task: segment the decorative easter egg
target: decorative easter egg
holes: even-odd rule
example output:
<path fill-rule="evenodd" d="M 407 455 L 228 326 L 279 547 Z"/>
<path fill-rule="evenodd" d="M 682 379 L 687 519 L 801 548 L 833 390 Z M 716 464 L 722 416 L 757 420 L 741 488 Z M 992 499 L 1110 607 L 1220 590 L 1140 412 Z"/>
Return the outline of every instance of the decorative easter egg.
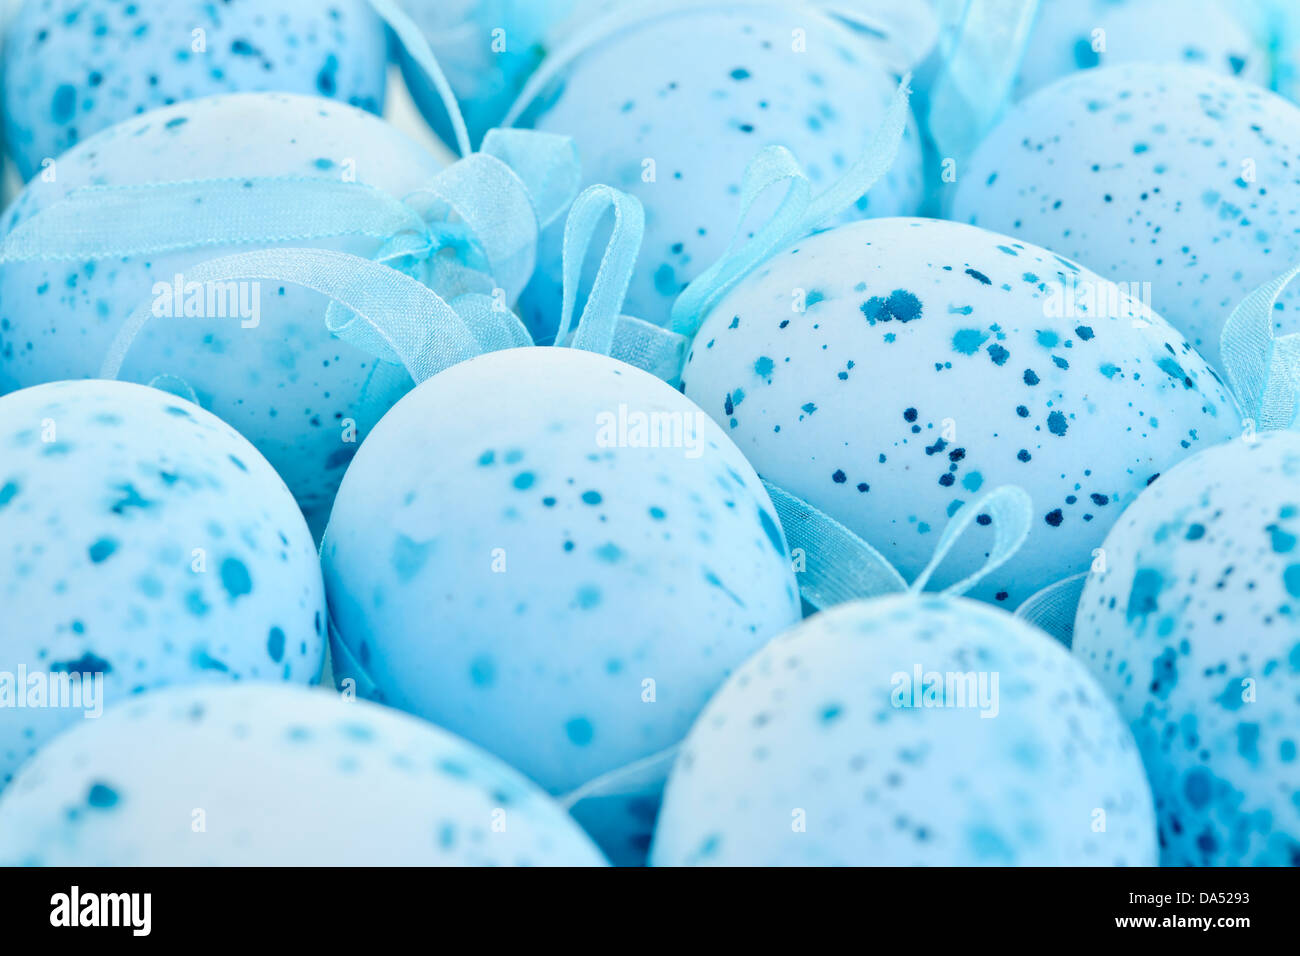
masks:
<path fill-rule="evenodd" d="M 5 608 L 0 625 L 0 781 L 8 781 L 16 766 L 58 731 L 151 688 L 204 681 L 257 680 L 315 683 L 321 671 L 325 646 L 323 586 L 313 540 L 288 490 L 264 458 L 228 425 L 196 406 L 161 391 L 119 381 L 56 382 L 0 397 L 0 596 Z"/>
<path fill-rule="evenodd" d="M 446 731 L 391 710 L 362 702 L 345 703 L 327 692 L 280 686 L 248 686 L 213 688 L 179 688 L 149 694 L 61 736 L 30 762 L 0 799 L 0 865 L 117 866 L 604 865 L 603 858 L 569 816 L 517 772 Z"/>
<path fill-rule="evenodd" d="M 646 232 L 642 255 L 628 294 L 625 312 L 664 325 L 680 290 L 724 253 L 737 224 L 741 178 L 756 152 L 770 144 L 786 146 L 800 159 L 816 192 L 837 181 L 864 150 L 883 119 L 897 84 L 858 33 L 812 9 L 728 3 L 724 0 L 688 10 L 679 5 L 659 13 L 645 8 L 577 55 L 522 113 L 521 124 L 575 138 L 587 178 L 635 194 L 646 207 Z M 919 138 L 913 128 L 905 133 L 895 165 L 851 211 L 855 216 L 912 214 L 919 210 L 923 192 Z M 561 230 L 552 228 L 545 237 L 538 271 L 522 304 L 523 316 L 541 342 L 555 332 L 554 305 L 561 293 Z M 755 202 L 752 222 L 760 222 L 776 208 L 776 195 Z"/>
<path fill-rule="evenodd" d="M 251 249 L 247 242 L 93 262 L 10 262 L 0 273 L 0 392 L 48 381 L 97 375 L 116 335 L 135 308 L 152 303 L 152 317 L 131 346 L 120 376 L 145 383 L 162 374 L 182 377 L 207 407 L 247 436 L 282 474 L 315 528 L 321 526 L 348 461 L 371 425 L 412 383 L 406 372 L 330 335 L 325 326 L 325 298 L 299 287 L 251 281 L 188 289 L 184 273 L 207 258 Z M 294 177 L 356 181 L 400 198 L 438 174 L 437 160 L 383 121 L 351 106 L 287 94 L 256 93 L 210 98 L 157 111 L 110 128 L 62 157 L 54 181 L 33 180 L 11 208 L 2 228 L 6 232 L 81 186 L 124 186 L 163 181 L 250 176 L 249 190 L 270 189 L 261 178 Z M 323 247 L 370 258 L 381 248 L 382 237 L 347 236 L 328 240 L 290 240 L 280 245 Z M 141 217 L 149 214 L 147 197 L 137 204 Z"/>
<path fill-rule="evenodd" d="M 1139 497 L 1105 539 L 1105 567 L 1087 578 L 1075 623 L 1073 651 L 1093 672 L 1131 723 L 1154 791 L 1165 865 L 1300 865 L 1300 655 L 1300 549 L 1300 435 L 1278 431 L 1209 448 L 1173 469 Z"/>
<path fill-rule="evenodd" d="M 1125 724 L 1085 668 L 1047 636 L 995 609 L 962 599 L 908 595 L 847 604 L 817 615 L 770 643 L 743 665 L 711 700 L 688 735 L 669 779 L 650 855 L 654 865 L 1154 865 L 1156 852 L 1152 802 L 1137 750 Z"/>
<path fill-rule="evenodd" d="M 1074 258 L 1148 302 L 1220 369 L 1219 336 L 1225 318 L 1244 296 L 1300 261 L 1300 108 L 1251 84 L 1185 66 L 1128 65 L 1080 73 L 1058 82 L 1015 107 L 983 142 L 959 182 L 951 217 L 1030 240 Z M 1289 289 L 1279 305 L 1277 328 L 1296 331 L 1300 293 Z"/>
<path fill-rule="evenodd" d="M 598 6 L 603 0 L 404 0 L 403 7 L 425 35 L 456 96 L 474 143 L 501 120 L 548 50 L 547 33 L 576 9 Z M 404 50 L 400 54 L 403 76 L 418 107 L 448 145 L 456 142 L 440 96 L 420 68 Z"/>
<path fill-rule="evenodd" d="M 886 218 L 849 224 L 810 237 L 773 258 L 719 301 L 696 336 L 683 376 L 686 394 L 719 421 L 763 477 L 838 519 L 882 552 L 909 580 L 924 566 L 948 517 L 984 485 L 1018 484 L 1030 494 L 1037 514 L 1028 542 L 1013 559 L 983 580 L 973 596 L 1014 607 L 1041 587 L 1089 566 L 1091 554 L 1124 506 L 1154 477 L 1198 447 L 1239 433 L 1239 412 L 1224 385 L 1179 333 L 1105 280 L 1044 249 L 955 222 Z M 942 585 L 965 575 L 984 557 L 981 549 L 963 541 L 935 580 Z"/>
<path fill-rule="evenodd" d="M 366 0 L 333 0 L 328 4 L 304 4 L 290 0 L 231 0 L 218 4 L 197 0 L 89 0 L 28 0 L 8 33 L 4 59 L 5 117 L 10 147 L 24 181 L 39 172 L 42 164 L 103 129 L 153 109 L 214 94 L 237 92 L 278 91 L 325 96 L 377 113 L 382 110 L 387 58 L 386 28 Z"/>
<path fill-rule="evenodd" d="M 1078 70 L 1136 62 L 1185 64 L 1267 85 L 1269 81 L 1268 56 L 1251 35 L 1247 24 L 1235 14 L 1236 4 L 1223 0 L 1050 0 L 1040 3 L 1014 89 L 1020 98 Z"/>
<path fill-rule="evenodd" d="M 727 672 L 761 644 L 799 618 L 800 606 L 790 556 L 767 494 L 739 451 L 704 413 L 654 376 L 604 356 L 575 349 L 531 348 L 489 353 L 435 375 L 394 406 L 368 438 L 344 477 L 321 551 L 339 659 L 355 660 L 384 702 L 434 721 L 495 753 L 557 794 L 675 744 Z"/>

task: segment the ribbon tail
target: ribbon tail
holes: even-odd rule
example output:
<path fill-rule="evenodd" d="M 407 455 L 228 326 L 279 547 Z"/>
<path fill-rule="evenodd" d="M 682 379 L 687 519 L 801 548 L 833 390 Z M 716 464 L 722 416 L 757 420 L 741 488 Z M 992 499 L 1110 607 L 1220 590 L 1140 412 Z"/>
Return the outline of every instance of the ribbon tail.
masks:
<path fill-rule="evenodd" d="M 689 338 L 632 316 L 620 315 L 617 319 L 610 356 L 647 371 L 671 385 L 677 386 L 690 342 Z"/>
<path fill-rule="evenodd" d="M 805 567 L 799 572 L 801 596 L 808 605 L 819 611 L 852 600 L 905 592 L 908 585 L 900 574 L 879 552 L 849 529 L 810 504 L 765 480 L 764 485 L 773 503 L 792 553 L 801 552 Z"/>
<path fill-rule="evenodd" d="M 458 101 L 427 40 L 419 26 L 392 0 L 369 0 L 371 6 L 375 12 L 388 26 L 414 62 L 419 66 L 439 94 L 454 131 L 459 154 L 463 157 L 470 156 L 472 149 L 469 134 Z"/>
<path fill-rule="evenodd" d="M 1300 273 L 1299 264 L 1248 294 L 1229 316 L 1221 334 L 1221 355 L 1228 379 L 1246 416 L 1253 419 L 1257 430 L 1287 429 L 1295 423 L 1300 390 L 1300 335 L 1294 333 L 1278 338 L 1274 337 L 1274 319 L 1277 303 L 1283 291 Z"/>
<path fill-rule="evenodd" d="M 1081 572 L 1043 588 L 1025 600 L 1015 611 L 1014 616 L 1042 630 L 1067 647 L 1071 647 L 1074 625 L 1080 598 L 1090 572 Z"/>
<path fill-rule="evenodd" d="M 448 303 L 414 278 L 367 259 L 322 249 L 271 249 L 218 258 L 198 265 L 186 274 L 186 282 L 200 284 L 236 281 L 288 282 L 317 291 L 335 301 L 351 317 L 329 324 L 330 332 L 384 361 L 399 362 L 417 384 L 441 370 L 482 353 L 482 348 L 472 331 Z M 116 378 L 130 348 L 152 316 L 151 303 L 145 303 L 128 318 L 113 342 L 101 368 L 100 378 Z"/>
<path fill-rule="evenodd" d="M 679 743 L 661 751 L 603 774 L 556 798 L 558 803 L 567 811 L 572 811 L 574 807 L 585 800 L 604 797 L 655 794 L 661 792 L 681 747 Z"/>
<path fill-rule="evenodd" d="M 990 573 L 1007 562 L 1019 549 L 1029 534 L 1032 520 L 1032 502 L 1027 492 L 1017 486 L 1007 485 L 995 489 L 962 506 L 953 516 L 945 527 L 931 560 L 912 584 L 910 590 L 919 593 L 968 527 L 982 515 L 989 516 L 995 535 L 994 544 L 984 564 L 974 573 L 945 589 L 942 593 L 952 595 L 964 594 Z"/>

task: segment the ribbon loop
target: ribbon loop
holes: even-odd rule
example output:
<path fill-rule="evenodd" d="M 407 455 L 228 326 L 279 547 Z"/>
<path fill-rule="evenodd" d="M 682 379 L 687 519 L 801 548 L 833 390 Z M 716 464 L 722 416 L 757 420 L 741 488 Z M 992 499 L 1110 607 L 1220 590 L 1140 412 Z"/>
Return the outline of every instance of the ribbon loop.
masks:
<path fill-rule="evenodd" d="M 604 185 L 595 185 L 585 190 L 572 205 L 565 227 L 563 246 L 563 303 L 556 339 L 557 345 L 564 342 L 571 326 L 584 263 L 596 228 L 611 208 L 614 214 L 613 228 L 571 343 L 573 347 L 608 355 L 612 350 L 616 323 L 633 273 L 644 233 L 644 210 L 639 200 L 628 194 Z"/>
<path fill-rule="evenodd" d="M 1254 420 L 1258 430 L 1286 429 L 1295 425 L 1300 394 L 1300 332 L 1274 337 L 1274 319 L 1277 303 L 1283 291 L 1300 273 L 1298 265 L 1249 293 L 1228 317 L 1221 334 L 1221 354 L 1227 376 L 1246 417 Z"/>
<path fill-rule="evenodd" d="M 843 177 L 814 198 L 807 177 L 794 155 L 783 147 L 769 146 L 759 151 L 745 171 L 742 188 L 740 218 L 730 246 L 720 259 L 688 285 L 673 305 L 671 327 L 680 334 L 694 335 L 713 306 L 761 263 L 814 228 L 850 208 L 893 165 L 909 118 L 910 74 L 904 75 L 882 122 L 866 149 Z M 784 181 L 789 184 L 784 198 L 773 217 L 746 242 L 741 243 L 745 221 L 756 198 L 767 189 Z"/>
<path fill-rule="evenodd" d="M 932 559 L 912 584 L 910 591 L 920 592 L 970 524 L 982 516 L 988 516 L 993 526 L 994 544 L 983 566 L 974 573 L 945 589 L 942 593 L 949 595 L 962 595 L 994 570 L 1006 563 L 1019 549 L 1029 534 L 1032 520 L 1032 503 L 1028 493 L 1018 486 L 1005 485 L 997 488 L 963 505 L 952 517 L 945 527 Z"/>

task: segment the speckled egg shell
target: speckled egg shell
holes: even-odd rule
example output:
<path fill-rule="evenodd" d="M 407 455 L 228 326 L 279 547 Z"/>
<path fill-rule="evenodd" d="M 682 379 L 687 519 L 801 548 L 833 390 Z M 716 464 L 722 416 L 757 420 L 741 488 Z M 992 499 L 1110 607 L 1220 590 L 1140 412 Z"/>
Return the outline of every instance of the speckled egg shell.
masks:
<path fill-rule="evenodd" d="M 575 137 L 587 178 L 633 193 L 646 207 L 646 236 L 624 311 L 666 325 L 672 302 L 688 282 L 709 267 L 726 249 L 739 217 L 739 190 L 745 169 L 762 146 L 786 145 L 799 158 L 817 191 L 838 180 L 863 151 L 880 124 L 896 85 L 857 33 L 808 9 L 759 8 L 723 2 L 637 21 L 579 56 L 523 115 L 524 125 Z M 914 214 L 923 196 L 919 137 L 909 128 L 893 168 L 859 203 L 852 216 Z M 523 303 L 524 317 L 543 342 L 555 329 L 555 303 L 560 302 L 562 229 L 551 228 L 543 239 L 545 253 Z M 759 222 L 776 208 L 777 197 L 765 195 L 755 206 L 752 222 Z M 807 52 L 793 50 L 792 30 L 802 32 Z M 653 160 L 653 182 L 646 181 L 649 160 Z"/>
<path fill-rule="evenodd" d="M 1062 80 L 1015 107 L 975 153 L 959 182 L 951 216 L 1047 246 L 1144 295 L 1143 284 L 1149 284 L 1148 304 L 1182 332 L 1217 368 L 1223 321 L 1244 296 L 1300 261 L 1300 108 L 1256 86 L 1191 67 L 1130 65 L 1089 71 Z M 1300 290 L 1286 291 L 1276 317 L 1279 331 L 1299 331 Z"/>
<path fill-rule="evenodd" d="M 1073 651 L 1092 670 L 1133 727 L 1155 795 L 1165 865 L 1300 865 L 1300 624 L 1300 435 L 1284 432 L 1261 435 L 1255 443 L 1239 440 L 1204 451 L 1164 475 L 1127 510 L 1104 542 L 1105 569 L 1089 576 L 1075 621 Z"/>
<path fill-rule="evenodd" d="M 110 707 L 151 688 L 203 681 L 262 680 L 306 683 L 318 680 L 324 657 L 324 592 L 313 540 L 290 494 L 272 468 L 245 439 L 216 417 L 165 392 L 121 382 L 57 382 L 0 397 L 0 641 L 0 669 L 13 682 L 21 671 L 61 679 L 60 675 L 104 673 L 100 704 Z M 0 723 L 0 784 L 8 780 L 16 766 L 59 730 L 80 721 L 82 711 L 63 707 L 7 709 Z"/>
<path fill-rule="evenodd" d="M 850 224 L 806 239 L 749 277 L 714 308 L 695 340 L 684 374 L 686 394 L 717 419 L 762 476 L 839 519 L 884 553 L 910 580 L 927 563 L 947 518 L 982 488 L 1015 483 L 1030 493 L 1036 513 L 1028 541 L 1016 557 L 982 581 L 973 595 L 1013 607 L 1041 587 L 1089 566 L 1090 555 L 1121 510 L 1154 476 L 1198 447 L 1239 433 L 1238 412 L 1225 387 L 1181 335 L 1157 317 L 1106 291 L 1110 283 L 1045 250 L 960 223 L 889 218 Z M 950 584 L 983 562 L 987 540 L 962 541 L 934 580 Z M 1067 296 L 1065 289 L 1094 289 L 1094 296 Z"/>
<path fill-rule="evenodd" d="M 1049 637 L 995 609 L 961 599 L 902 596 L 838 606 L 774 640 L 738 669 L 711 701 L 691 730 L 669 779 L 650 857 L 657 865 L 1154 865 L 1156 854 L 1152 801 L 1136 747 L 1121 718 L 1085 669 Z"/>
<path fill-rule="evenodd" d="M 59 737 L 26 766 L 0 800 L 0 865 L 153 866 L 204 865 L 348 866 L 359 865 L 604 865 L 602 857 L 569 816 L 518 773 L 448 732 L 394 711 L 363 702 L 346 703 L 326 692 L 279 686 L 174 689 L 149 694 Z"/>
<path fill-rule="evenodd" d="M 269 91 L 311 94 L 343 101 L 376 113 L 382 110 L 387 56 L 385 28 L 366 0 L 333 0 L 328 4 L 305 4 L 291 0 L 225 0 L 220 4 L 199 0 L 27 0 L 7 37 L 4 56 L 5 118 L 10 148 L 24 181 L 36 174 L 45 158 L 53 158 L 99 131 L 148 110 L 219 93 Z"/>
<path fill-rule="evenodd" d="M 260 325 L 249 329 L 236 317 L 150 320 L 128 354 L 121 377 L 147 383 L 160 373 L 181 376 L 196 392 L 202 403 L 247 436 L 282 474 L 315 528 L 322 525 L 345 467 L 371 425 L 412 384 L 406 373 L 330 336 L 324 325 L 326 299 L 297 287 L 260 284 Z M 2 227 L 6 231 L 79 186 L 230 176 L 339 178 L 345 174 L 399 197 L 428 182 L 439 171 L 436 159 L 380 119 L 344 104 L 285 94 L 254 93 L 210 98 L 157 111 L 108 129 L 64 156 L 54 182 L 33 181 L 9 210 Z M 6 264 L 0 275 L 0 392 L 48 381 L 96 375 L 115 335 L 133 310 L 153 299 L 155 282 L 173 283 L 176 275 L 209 258 L 255 248 L 246 244 L 98 262 Z M 371 257 L 381 245 L 378 239 L 354 237 L 291 245 L 313 245 Z"/>
<path fill-rule="evenodd" d="M 1023 97 L 1077 70 L 1135 62 L 1185 64 L 1267 85 L 1269 76 L 1268 55 L 1253 39 L 1245 23 L 1233 13 L 1233 3 L 1220 0 L 1050 0 L 1039 4 L 1037 17 L 1028 41 L 1015 86 L 1016 97 Z"/>
<path fill-rule="evenodd" d="M 791 561 L 767 495 L 740 452 L 706 416 L 659 379 L 606 357 L 573 349 L 531 348 L 487 354 L 441 373 L 408 394 L 374 429 L 346 474 L 321 551 L 331 614 L 348 654 L 365 668 L 386 702 L 432 720 L 488 749 L 556 793 L 675 744 L 731 667 L 800 616 Z M 694 447 L 635 447 L 603 429 L 602 414 L 618 415 L 678 415 L 697 437 Z"/>

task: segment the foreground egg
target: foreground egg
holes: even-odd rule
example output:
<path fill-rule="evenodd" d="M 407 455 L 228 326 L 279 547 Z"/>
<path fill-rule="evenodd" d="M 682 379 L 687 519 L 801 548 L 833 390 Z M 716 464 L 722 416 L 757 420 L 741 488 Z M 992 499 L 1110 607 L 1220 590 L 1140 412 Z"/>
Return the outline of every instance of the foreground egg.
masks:
<path fill-rule="evenodd" d="M 187 688 L 151 693 L 59 737 L 34 759 L 0 798 L 0 865 L 105 866 L 604 865 L 601 855 L 567 815 L 518 773 L 440 728 L 365 702 L 346 703 L 322 691 L 264 685 L 217 688 Z"/>
<path fill-rule="evenodd" d="M 643 13 L 578 55 L 522 114 L 521 124 L 575 138 L 587 178 L 634 194 L 646 207 L 646 233 L 642 256 L 629 291 L 625 311 L 657 324 L 667 324 L 670 307 L 681 290 L 724 252 L 735 228 L 743 173 L 757 151 L 769 144 L 785 145 L 797 155 L 817 192 L 838 180 L 869 144 L 893 97 L 896 84 L 866 41 L 847 27 L 808 8 L 719 3 L 701 9 Z M 898 215 L 918 212 L 922 199 L 921 152 L 914 128 L 906 131 L 894 166 L 859 204 L 854 215 Z M 560 300 L 562 229 L 549 229 L 538 273 L 524 301 L 524 316 L 541 342 L 555 331 L 551 303 Z M 776 208 L 775 197 L 764 197 L 756 204 L 753 221 L 759 222 Z"/>
<path fill-rule="evenodd" d="M 1074 627 L 1073 652 L 1091 669 L 1131 723 L 1154 790 L 1165 865 L 1300 865 L 1300 600 L 1300 435 L 1280 431 L 1207 449 L 1166 474 L 1129 508 L 1104 542 L 1105 570 L 1088 577 Z"/>
<path fill-rule="evenodd" d="M 1300 262 L 1300 108 L 1270 92 L 1239 80 L 1184 66 L 1127 65 L 1081 73 L 1058 82 L 1015 107 L 978 147 L 958 185 L 951 217 L 1042 244 L 1128 288 L 1182 332 L 1219 369 L 1219 336 L 1227 315 L 1248 293 Z M 1280 331 L 1299 331 L 1300 292 L 1292 288 L 1282 295 L 1275 325 Z"/>
<path fill-rule="evenodd" d="M 8 780 L 18 765 L 59 730 L 152 688 L 203 681 L 260 680 L 315 683 L 324 658 L 324 593 L 312 538 L 284 483 L 249 443 L 208 412 L 162 391 L 116 381 L 57 382 L 0 397 L 0 665 L 0 785 Z M 60 689 L 81 685 L 80 701 L 73 707 Z"/>
<path fill-rule="evenodd" d="M 1151 800 L 1136 747 L 1117 712 L 1082 666 L 1049 637 L 993 608 L 960 599 L 909 595 L 848 604 L 817 615 L 764 647 L 726 682 L 694 725 L 670 776 L 650 855 L 653 865 L 1154 865 L 1156 852 Z"/>
<path fill-rule="evenodd" d="M 1016 484 L 1028 491 L 1037 514 L 1025 548 L 980 584 L 974 596 L 1014 607 L 1041 587 L 1089 566 L 1090 555 L 1121 510 L 1151 479 L 1200 445 L 1238 434 L 1238 413 L 1224 386 L 1176 330 L 1121 295 L 1113 285 L 1044 249 L 958 223 L 889 218 L 850 224 L 807 238 L 748 277 L 715 306 L 697 336 L 683 376 L 686 394 L 720 422 L 761 475 L 846 524 L 878 549 L 910 580 L 924 566 L 948 517 L 985 485 Z M 963 542 L 936 580 L 942 585 L 957 580 L 983 561 L 983 550 Z"/>
<path fill-rule="evenodd" d="M 1256 44 L 1244 21 L 1235 16 L 1234 5 L 1226 0 L 1070 0 L 1070 2 L 1040 2 L 1014 87 L 1018 98 L 1029 94 L 1076 70 L 1133 62 L 1174 63 L 1201 67 L 1224 75 L 1237 76 L 1259 84 L 1269 83 L 1269 55 Z"/>
<path fill-rule="evenodd" d="M 557 794 L 675 744 L 730 669 L 800 616 L 790 557 L 767 494 L 742 455 L 706 416 L 659 379 L 610 358 L 575 349 L 531 348 L 492 353 L 455 366 L 420 385 L 390 411 L 367 439 L 344 479 L 323 544 L 322 558 L 340 659 L 355 660 L 384 702 L 423 716 L 488 749 Z"/>
<path fill-rule="evenodd" d="M 128 353 L 120 377 L 145 383 L 160 375 L 180 376 L 195 390 L 201 403 L 249 438 L 285 478 L 314 527 L 322 526 L 336 487 L 360 439 L 388 406 L 412 385 L 407 373 L 331 336 L 324 326 L 326 299 L 307 290 L 271 282 L 231 283 L 239 298 L 217 316 L 180 315 L 189 295 L 168 295 L 187 270 L 210 258 L 258 248 L 247 243 L 87 262 L 10 262 L 0 272 L 0 392 L 43 382 L 96 375 L 119 329 L 136 307 L 153 302 L 164 317 L 150 319 Z M 2 221 L 5 232 L 79 187 L 240 176 L 354 179 L 398 198 L 427 183 L 438 173 L 438 161 L 395 129 L 361 110 L 316 98 L 258 93 L 210 98 L 155 111 L 108 129 L 63 157 L 54 182 L 32 181 Z M 311 245 L 371 257 L 380 249 L 381 238 L 349 237 L 309 243 L 299 239 L 282 245 Z M 149 216 L 148 200 L 140 199 L 139 216 Z"/>
<path fill-rule="evenodd" d="M 9 145 L 24 181 L 36 174 L 43 163 L 105 128 L 149 110 L 219 93 L 273 91 L 308 94 L 339 100 L 378 114 L 383 104 L 387 52 L 385 27 L 366 0 L 333 0 L 328 4 L 304 4 L 290 0 L 227 0 L 219 5 L 199 0 L 28 0 L 11 26 L 2 60 Z"/>

